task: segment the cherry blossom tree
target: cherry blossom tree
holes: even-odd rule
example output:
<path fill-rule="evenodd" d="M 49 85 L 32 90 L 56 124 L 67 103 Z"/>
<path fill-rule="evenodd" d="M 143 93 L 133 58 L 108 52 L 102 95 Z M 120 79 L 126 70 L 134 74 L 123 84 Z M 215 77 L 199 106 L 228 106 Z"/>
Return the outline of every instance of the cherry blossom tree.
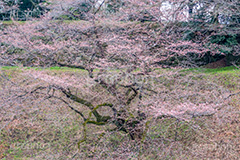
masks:
<path fill-rule="evenodd" d="M 215 55 L 225 55 L 218 48 L 218 44 L 208 44 L 212 36 L 216 35 L 218 30 L 227 30 L 227 26 L 214 26 L 210 23 L 207 27 L 214 29 L 209 33 L 205 33 L 205 29 L 199 31 L 194 29 L 191 14 L 187 13 L 189 2 L 181 1 L 163 1 L 137 1 L 129 0 L 117 11 L 110 16 L 101 9 L 104 1 L 96 7 L 97 2 L 89 1 L 90 6 L 84 14 L 86 21 L 76 21 L 67 23 L 60 19 L 55 21 L 54 16 L 64 13 L 77 16 L 75 8 L 83 1 L 69 1 L 59 2 L 52 6 L 62 10 L 60 11 L 50 12 L 37 21 L 28 22 L 22 26 L 14 21 L 14 25 L 4 28 L 0 31 L 1 39 L 1 52 L 0 61 L 1 65 L 16 65 L 45 67 L 58 66 L 82 69 L 88 75 L 84 78 L 56 77 L 47 74 L 43 71 L 34 71 L 26 72 L 25 75 L 48 83 L 44 85 L 37 84 L 26 89 L 22 88 L 16 99 L 27 97 L 37 100 L 40 95 L 45 100 L 54 99 L 59 101 L 80 116 L 83 122 L 83 136 L 78 145 L 87 140 L 87 127 L 92 124 L 99 126 L 113 125 L 111 131 L 123 131 L 133 140 L 137 140 L 143 143 L 146 137 L 149 126 L 153 119 L 159 119 L 172 118 L 179 122 L 187 123 L 197 117 L 210 116 L 215 114 L 228 104 L 227 100 L 231 95 L 227 90 L 209 82 L 200 75 L 196 77 L 192 74 L 182 77 L 182 73 L 178 69 L 164 73 L 159 73 L 158 68 L 163 67 L 181 68 L 188 67 L 199 67 L 196 61 L 208 54 Z M 153 16 L 154 22 L 139 23 L 129 21 L 128 17 L 137 16 L 136 22 L 144 9 L 148 15 Z M 73 105 L 75 103 L 87 109 L 87 113 L 82 112 Z M 239 45 L 231 51 L 238 56 Z M 172 7 L 165 7 L 169 3 L 173 3 Z M 199 79 L 199 83 L 195 83 L 194 79 Z M 208 84 L 205 89 L 202 84 Z M 109 111 L 104 114 L 103 109 Z M 164 10 L 168 10 L 168 16 Z"/>

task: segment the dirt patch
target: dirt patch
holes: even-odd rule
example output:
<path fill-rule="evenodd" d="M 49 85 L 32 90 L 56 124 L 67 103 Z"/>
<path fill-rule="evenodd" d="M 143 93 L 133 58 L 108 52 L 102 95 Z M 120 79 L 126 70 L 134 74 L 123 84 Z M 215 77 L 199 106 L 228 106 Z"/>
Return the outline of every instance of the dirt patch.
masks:
<path fill-rule="evenodd" d="M 226 57 L 222 59 L 215 62 L 210 63 L 202 67 L 207 68 L 213 69 L 218 68 L 227 67 L 228 65 Z"/>

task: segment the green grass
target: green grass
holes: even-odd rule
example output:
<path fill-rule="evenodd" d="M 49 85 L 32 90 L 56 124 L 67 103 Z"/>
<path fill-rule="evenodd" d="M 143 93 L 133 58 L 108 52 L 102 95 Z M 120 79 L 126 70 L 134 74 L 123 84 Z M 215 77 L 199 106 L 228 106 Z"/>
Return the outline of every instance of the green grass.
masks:
<path fill-rule="evenodd" d="M 240 66 L 239 65 L 239 68 L 238 68 L 234 66 L 228 66 L 230 67 L 225 67 L 213 69 L 203 68 L 195 68 L 185 69 L 181 70 L 181 72 L 185 72 L 194 71 L 202 73 L 227 73 L 225 72 L 230 73 L 240 72 L 240 68 L 239 70 Z"/>
<path fill-rule="evenodd" d="M 1 22 L 5 25 L 11 25 L 15 23 L 15 22 L 19 24 L 25 24 L 27 22 L 25 21 L 17 21 L 13 22 L 12 20 L 8 21 L 3 21 Z"/>
<path fill-rule="evenodd" d="M 196 68 L 184 69 L 179 72 L 186 73 L 182 75 L 184 75 L 191 72 L 199 73 L 216 74 L 236 74 L 240 73 L 240 69 L 234 66 L 228 66 L 230 67 L 226 67 L 214 69 L 198 68 Z M 60 67 L 58 66 L 45 68 L 37 67 L 27 67 L 9 66 L 2 66 L 1 68 L 0 66 L 0 70 L 17 70 L 22 69 L 26 70 L 30 69 L 41 70 L 60 71 L 63 72 L 70 71 L 77 72 L 82 71 L 80 72 L 85 72 L 87 71 L 83 69 L 64 67 Z M 157 72 L 161 74 L 161 73 L 173 70 L 175 69 L 165 69 L 159 68 L 154 70 Z M 120 72 L 120 70 L 109 69 L 111 70 L 108 70 L 112 72 L 115 71 Z M 100 70 L 98 69 L 94 69 L 94 72 L 98 72 Z M 140 69 L 137 69 L 133 71 L 136 72 L 140 71 Z"/>
<path fill-rule="evenodd" d="M 56 66 L 52 67 L 45 68 L 43 67 L 27 67 L 11 66 L 2 66 L 1 68 L 0 66 L 0 70 L 13 70 L 11 71 L 20 70 L 28 70 L 32 69 L 37 70 L 44 70 L 64 72 L 69 72 L 67 71 L 74 72 L 87 72 L 86 70 L 77 68 L 63 67 Z M 118 69 L 110 69 L 107 71 L 114 72 L 120 72 L 120 70 Z M 98 72 L 101 70 L 99 69 L 94 69 L 93 72 Z M 137 70 L 133 71 L 135 72 L 139 71 Z"/>
<path fill-rule="evenodd" d="M 69 24 L 76 22 L 87 23 L 89 23 L 89 21 L 81 20 L 63 20 L 64 23 Z M 59 21 L 58 19 L 57 21 Z"/>
<path fill-rule="evenodd" d="M 224 73 L 225 72 L 232 73 L 237 71 L 238 73 L 240 71 L 239 68 L 238 68 L 234 66 L 231 66 L 227 67 L 213 69 L 203 69 L 204 73 Z"/>
<path fill-rule="evenodd" d="M 0 66 L 0 70 L 14 70 L 20 68 L 17 66 L 2 66 L 1 68 Z"/>
<path fill-rule="evenodd" d="M 64 67 L 60 67 L 56 66 L 57 67 L 52 67 L 46 68 L 46 70 L 59 71 L 85 71 L 87 70 L 75 68 Z M 39 69 L 41 69 L 40 67 Z"/>
<path fill-rule="evenodd" d="M 27 70 L 31 69 L 38 70 L 43 70 L 58 71 L 64 71 L 62 72 L 67 71 L 87 71 L 83 69 L 74 68 L 64 67 L 56 67 L 58 66 L 54 67 L 45 68 L 37 67 L 27 67 L 11 66 L 2 66 L 1 68 L 0 66 L 0 70 L 21 70 L 19 69 Z"/>

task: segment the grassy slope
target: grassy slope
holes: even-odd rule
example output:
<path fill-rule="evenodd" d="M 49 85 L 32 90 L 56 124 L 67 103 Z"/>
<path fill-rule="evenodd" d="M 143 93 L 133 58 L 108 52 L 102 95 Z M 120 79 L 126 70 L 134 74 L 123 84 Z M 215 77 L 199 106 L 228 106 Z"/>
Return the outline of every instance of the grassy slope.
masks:
<path fill-rule="evenodd" d="M 184 159 L 188 158 L 195 159 L 213 158 L 222 159 L 238 159 L 240 151 L 239 146 L 240 138 L 240 130 L 239 125 L 240 121 L 239 114 L 233 115 L 224 112 L 221 116 L 226 116 L 222 119 L 218 116 L 198 118 L 193 122 L 199 125 L 202 129 L 192 129 L 190 123 L 180 123 L 176 124 L 176 120 L 172 119 L 161 120 L 152 122 L 149 129 L 148 136 L 141 152 L 136 148 L 136 142 L 129 142 L 128 138 L 121 132 L 111 133 L 105 133 L 109 136 L 102 136 L 103 128 L 92 126 L 88 128 L 90 140 L 88 141 L 78 150 L 76 145 L 78 141 L 82 136 L 81 118 L 67 108 L 55 100 L 50 101 L 41 101 L 36 108 L 29 103 L 22 106 L 21 111 L 22 114 L 18 116 L 18 119 L 14 119 L 5 127 L 0 131 L 0 158 L 7 159 L 52 159 L 70 159 L 77 151 L 82 155 L 76 155 L 75 159 L 82 158 L 86 159 L 101 158 L 110 159 L 114 158 L 125 159 L 129 158 L 133 159 L 137 159 L 137 154 L 141 153 L 140 159 L 157 159 L 161 156 L 167 159 Z M 228 89 L 235 93 L 240 91 L 240 70 L 233 67 L 228 67 L 219 69 L 191 69 L 182 71 L 182 76 L 192 73 L 204 75 L 204 78 Z M 14 82 L 20 81 L 24 76 L 24 72 L 35 70 L 45 70 L 51 75 L 67 73 L 70 74 L 75 74 L 79 73 L 84 75 L 85 71 L 77 69 L 53 67 L 48 69 L 30 68 L 6 67 L 2 67 L 0 73 L 6 75 Z M 234 107 L 229 110 L 240 111 L 240 106 L 239 102 L 240 96 L 238 95 L 232 97 L 230 104 Z M 0 110 L 0 126 L 2 126 L 12 118 L 9 114 L 3 115 L 4 111 Z M 120 152 L 123 146 L 131 150 L 129 151 Z M 3 81 L 1 81 L 0 86 L 4 87 Z M 177 132 L 177 141 L 174 141 Z M 164 141 L 160 140 L 162 138 L 166 139 Z M 23 87 L 27 84 L 22 83 Z M 125 153 L 122 155 L 119 153 Z"/>

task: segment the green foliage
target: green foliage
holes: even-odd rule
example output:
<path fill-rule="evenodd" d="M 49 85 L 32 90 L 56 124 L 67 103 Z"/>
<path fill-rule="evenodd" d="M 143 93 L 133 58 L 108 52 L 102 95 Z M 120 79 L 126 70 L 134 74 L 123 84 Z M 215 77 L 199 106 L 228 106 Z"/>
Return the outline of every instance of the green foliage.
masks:
<path fill-rule="evenodd" d="M 235 31 L 239 29 L 239 25 L 233 25 L 232 23 L 228 25 L 220 25 L 217 20 L 212 24 L 214 22 L 205 22 L 193 20 L 181 25 L 178 25 L 177 29 L 182 35 L 183 33 L 183 40 L 190 41 L 197 43 L 204 41 L 203 47 L 212 51 L 204 55 L 205 56 L 196 61 L 198 61 L 203 63 L 203 65 L 209 63 L 214 62 L 218 60 L 223 58 L 222 55 L 218 54 L 219 53 L 223 53 L 227 56 L 227 62 L 231 62 L 231 61 L 228 57 L 229 56 L 233 56 L 234 54 L 238 53 L 238 50 L 240 42 L 240 34 Z M 217 28 L 212 28 L 213 25 L 217 26 L 215 27 Z"/>
<path fill-rule="evenodd" d="M 72 20 L 70 21 L 75 20 L 76 20 L 78 19 L 70 15 L 62 15 L 58 17 L 58 19 L 65 20 Z"/>
<path fill-rule="evenodd" d="M 58 17 L 57 19 L 66 20 L 86 20 L 87 18 L 86 13 L 87 13 L 92 9 L 92 5 L 90 3 L 86 2 L 81 2 L 77 5 L 73 6 L 68 9 L 68 12 L 71 14 L 64 14 Z"/>
<path fill-rule="evenodd" d="M 124 2 L 121 0 L 109 0 L 107 4 L 106 5 L 106 11 L 109 13 L 114 13 L 118 11 L 120 7 L 124 5 Z"/>
<path fill-rule="evenodd" d="M 240 35 L 234 34 L 236 35 L 215 35 L 211 37 L 211 42 L 214 43 L 227 46 L 231 46 L 239 44 L 238 39 L 239 37 L 240 39 Z"/>
<path fill-rule="evenodd" d="M 44 13 L 46 10 L 47 12 L 47 8 L 43 8 L 42 6 L 38 5 L 43 2 L 47 2 L 44 0 L 21 0 L 17 1 L 9 0 L 11 1 L 6 1 L 4 2 L 4 6 L 12 8 L 11 7 L 16 5 L 19 7 L 16 9 L 12 9 L 4 11 L 0 11 L 0 20 L 10 20 L 11 18 L 12 17 L 18 20 L 26 20 L 30 17 L 38 17 Z"/>
<path fill-rule="evenodd" d="M 233 50 L 233 48 L 234 46 L 239 44 L 238 40 L 240 37 L 240 35 L 236 34 L 234 35 L 215 35 L 211 36 L 210 42 L 213 43 L 218 44 L 222 46 L 219 50 L 219 51 L 224 53 L 227 54 L 231 54 Z"/>

